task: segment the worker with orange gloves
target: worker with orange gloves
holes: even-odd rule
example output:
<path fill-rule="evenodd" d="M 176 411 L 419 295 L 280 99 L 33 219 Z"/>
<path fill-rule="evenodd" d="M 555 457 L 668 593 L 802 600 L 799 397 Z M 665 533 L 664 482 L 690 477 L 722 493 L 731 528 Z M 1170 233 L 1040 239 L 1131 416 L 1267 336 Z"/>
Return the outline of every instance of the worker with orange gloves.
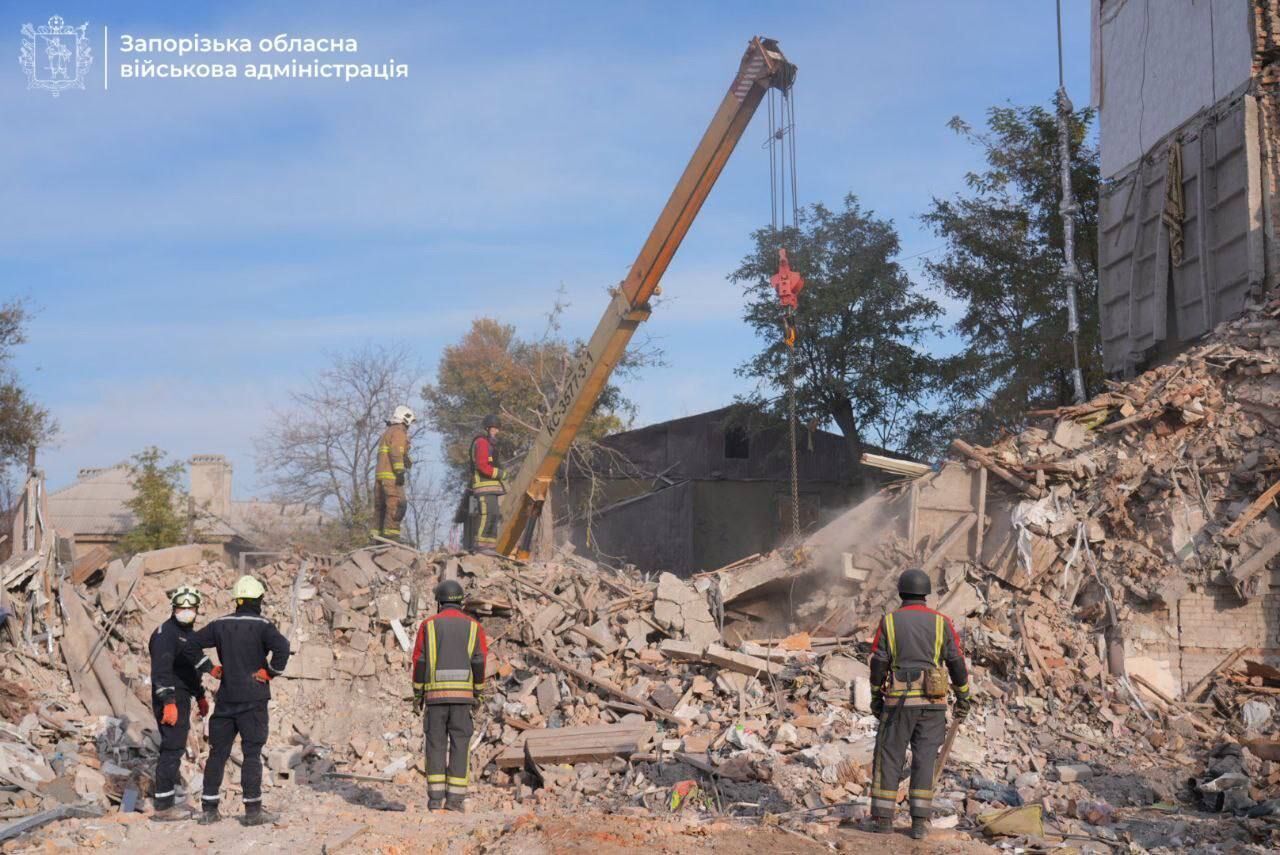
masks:
<path fill-rule="evenodd" d="M 483 695 L 488 644 L 486 635 L 479 621 L 463 612 L 464 590 L 456 580 L 444 580 L 435 587 L 435 597 L 440 611 L 423 622 L 418 631 L 412 658 L 412 678 L 416 711 L 425 708 L 426 765 L 429 809 L 463 810 L 468 790 L 470 741 L 474 730 L 472 711 Z"/>
<path fill-rule="evenodd" d="M 500 431 L 500 424 L 497 416 L 492 414 L 484 418 L 482 424 L 483 433 L 473 439 L 470 450 L 470 479 L 468 488 L 470 499 L 470 513 L 464 537 L 464 548 L 470 551 L 490 555 L 496 555 L 497 534 L 500 521 L 500 508 L 499 497 L 505 494 L 505 472 L 494 464 L 494 443 Z"/>
<path fill-rule="evenodd" d="M 202 597 L 198 589 L 184 585 L 171 593 L 172 614 L 149 638 L 151 669 L 152 702 L 160 736 L 160 749 L 154 781 L 154 821 L 188 820 L 194 816 L 185 803 L 180 807 L 175 806 L 176 787 L 190 727 L 191 700 L 196 699 L 199 718 L 205 718 L 209 712 L 209 704 L 204 691 L 201 675 L 212 670 L 212 663 L 191 640 Z"/>
<path fill-rule="evenodd" d="M 958 635 L 948 617 L 927 607 L 926 598 L 931 592 L 931 578 L 920 568 L 910 568 L 901 575 L 897 584 L 902 607 L 883 617 L 874 636 L 869 664 L 873 713 L 879 720 L 871 780 L 871 809 L 877 833 L 892 833 L 900 778 L 909 747 L 911 754 L 911 771 L 908 797 L 912 838 L 921 839 L 927 835 L 931 815 L 936 762 L 946 735 L 949 689 L 956 693 L 955 714 L 958 721 L 966 719 L 972 706 L 967 667 Z"/>
<path fill-rule="evenodd" d="M 271 696 L 270 681 L 285 672 L 290 654 L 290 643 L 261 612 L 265 589 L 260 581 L 246 574 L 236 582 L 232 594 L 236 604 L 235 613 L 212 620 L 195 634 L 194 643 L 203 649 L 216 648 L 220 664 L 213 669 L 213 675 L 221 680 L 209 725 L 210 753 L 204 770 L 201 825 L 219 821 L 220 787 L 236 736 L 240 737 L 242 750 L 241 783 L 245 825 L 259 825 L 274 821 L 275 817 L 263 810 L 261 800 L 262 761 L 261 753 L 269 732 L 268 702 Z"/>
<path fill-rule="evenodd" d="M 410 444 L 408 430 L 417 417 L 407 405 L 401 405 L 396 407 L 379 440 L 375 478 L 374 499 L 376 524 L 371 534 L 390 540 L 401 540 L 401 525 L 407 509 L 405 494 L 406 472 L 413 466 L 409 454 Z"/>

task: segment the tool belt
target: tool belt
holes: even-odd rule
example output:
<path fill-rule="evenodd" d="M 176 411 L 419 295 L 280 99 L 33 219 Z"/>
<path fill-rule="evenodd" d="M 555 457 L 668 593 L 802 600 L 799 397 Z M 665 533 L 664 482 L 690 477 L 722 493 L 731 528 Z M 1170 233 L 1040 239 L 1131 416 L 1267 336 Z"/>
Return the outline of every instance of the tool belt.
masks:
<path fill-rule="evenodd" d="M 930 703 L 946 702 L 949 690 L 949 677 L 946 669 L 942 667 L 899 669 L 890 672 L 883 693 L 889 698 L 922 699 Z"/>
<path fill-rule="evenodd" d="M 906 705 L 945 704 L 949 693 L 949 673 L 942 663 L 942 654 L 944 638 L 944 617 L 937 615 L 935 621 L 935 637 L 933 663 L 931 667 L 912 668 L 891 668 L 882 691 L 887 698 L 896 699 Z M 886 634 L 892 657 L 891 661 L 896 664 L 898 652 L 893 616 L 892 612 L 885 619 Z"/>

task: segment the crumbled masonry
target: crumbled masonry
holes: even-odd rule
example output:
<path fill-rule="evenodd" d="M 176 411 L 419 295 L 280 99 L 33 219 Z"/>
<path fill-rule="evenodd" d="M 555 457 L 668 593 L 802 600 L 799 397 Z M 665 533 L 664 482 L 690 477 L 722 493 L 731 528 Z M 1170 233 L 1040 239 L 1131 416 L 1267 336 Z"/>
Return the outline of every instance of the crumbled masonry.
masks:
<path fill-rule="evenodd" d="M 869 637 L 903 566 L 922 564 L 934 579 L 934 605 L 954 618 L 971 662 L 977 709 L 960 732 L 939 789 L 933 826 L 1009 848 L 1066 840 L 1083 851 L 1218 849 L 1262 852 L 1280 846 L 1280 594 L 1268 566 L 1280 550 L 1280 489 L 1280 302 L 1228 323 L 1186 353 L 1079 406 L 1036 415 L 1024 430 L 887 489 L 791 548 L 687 579 L 614 570 L 566 550 L 533 565 L 383 545 L 335 556 L 295 555 L 255 571 L 268 588 L 265 611 L 295 648 L 286 677 L 274 683 L 266 801 L 273 811 L 317 787 L 346 787 L 379 810 L 379 787 L 423 788 L 421 723 L 412 711 L 407 650 L 439 578 L 457 578 L 492 640 L 490 693 L 477 715 L 471 810 L 573 812 L 778 824 L 819 842 L 868 814 L 867 783 L 875 735 L 866 662 Z M 240 573 L 184 547 L 76 570 L 80 580 L 56 576 L 73 565 L 20 554 L 0 567 L 12 632 L 0 640 L 0 829 L 56 811 L 14 840 L 26 847 L 85 826 L 61 807 L 105 813 L 148 803 L 154 758 L 145 655 L 147 634 L 169 614 L 165 591 L 189 583 L 206 593 L 203 620 L 231 610 L 229 587 Z M 47 572 L 57 578 L 52 642 L 25 641 Z M 183 763 L 188 792 L 198 789 L 199 761 Z M 224 813 L 239 811 L 234 769 Z M 191 757 L 207 750 L 193 727 Z"/>

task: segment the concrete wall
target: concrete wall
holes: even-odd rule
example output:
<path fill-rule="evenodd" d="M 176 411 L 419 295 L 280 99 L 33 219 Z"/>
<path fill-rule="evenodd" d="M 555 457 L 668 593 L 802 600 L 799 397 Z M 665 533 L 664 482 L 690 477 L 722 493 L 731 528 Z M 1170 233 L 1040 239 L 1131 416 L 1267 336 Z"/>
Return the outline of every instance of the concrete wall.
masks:
<path fill-rule="evenodd" d="M 580 553 L 633 564 L 642 570 L 666 570 L 682 575 L 690 575 L 695 569 L 692 529 L 694 493 L 693 482 L 686 482 L 645 495 L 633 502 L 619 506 L 600 515 L 595 520 L 575 522 L 569 537 Z"/>
<path fill-rule="evenodd" d="M 223 455 L 208 454 L 193 456 L 189 462 L 190 494 L 198 508 L 206 508 L 212 513 L 224 519 L 228 518 L 231 508 L 232 486 L 232 466 Z"/>
<path fill-rule="evenodd" d="M 575 522 L 570 537 L 580 552 L 628 561 L 644 571 L 666 570 L 681 575 L 716 569 L 746 556 L 775 549 L 790 533 L 790 481 L 718 481 L 689 481 L 646 494 L 602 512 L 589 527 L 583 522 Z M 801 485 L 801 523 L 808 531 L 824 524 L 855 501 L 855 487 L 843 483 L 811 483 Z"/>
<path fill-rule="evenodd" d="M 1162 356 L 1172 354 L 1219 323 L 1240 314 L 1251 291 L 1266 280 L 1263 183 L 1257 103 L 1251 95 L 1235 95 L 1177 128 L 1177 138 L 1156 145 L 1138 166 L 1113 179 L 1103 190 L 1100 207 L 1099 305 L 1104 366 L 1112 374 L 1132 372 Z M 1184 256 L 1178 265 L 1171 258 L 1169 228 L 1162 222 L 1170 148 L 1176 144 L 1181 152 Z"/>
<path fill-rule="evenodd" d="M 788 481 L 695 481 L 693 512 L 693 558 L 695 570 L 713 570 L 755 553 L 767 552 L 777 547 L 791 533 L 790 485 Z M 800 485 L 801 523 L 804 530 L 812 531 L 852 504 L 855 497 L 855 489 L 849 485 L 810 483 Z"/>
<path fill-rule="evenodd" d="M 1252 59 L 1252 26 L 1249 0 L 1102 0 L 1099 20 L 1100 63 L 1095 56 L 1095 97 L 1098 101 L 1102 174 L 1105 179 L 1120 173 L 1140 158 L 1152 145 L 1203 109 L 1215 104 L 1249 81 Z"/>

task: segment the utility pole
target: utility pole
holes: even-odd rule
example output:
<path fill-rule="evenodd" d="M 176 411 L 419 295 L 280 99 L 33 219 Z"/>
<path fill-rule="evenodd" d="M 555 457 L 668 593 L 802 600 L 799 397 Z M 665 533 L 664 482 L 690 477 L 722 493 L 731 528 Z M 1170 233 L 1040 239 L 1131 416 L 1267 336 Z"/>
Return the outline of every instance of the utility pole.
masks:
<path fill-rule="evenodd" d="M 1085 399 L 1084 381 L 1080 365 L 1079 342 L 1078 292 L 1083 278 L 1076 261 L 1074 216 L 1080 210 L 1074 198 L 1071 174 L 1070 122 L 1074 108 L 1067 94 L 1063 69 L 1061 0 L 1057 1 L 1058 64 L 1059 86 L 1057 93 L 1057 118 L 1059 141 L 1060 173 L 1062 186 L 1062 198 L 1059 211 L 1063 221 L 1064 240 L 1061 276 L 1065 284 L 1068 319 L 1068 332 L 1072 339 L 1073 361 L 1072 379 L 1075 404 L 1083 403 Z"/>

